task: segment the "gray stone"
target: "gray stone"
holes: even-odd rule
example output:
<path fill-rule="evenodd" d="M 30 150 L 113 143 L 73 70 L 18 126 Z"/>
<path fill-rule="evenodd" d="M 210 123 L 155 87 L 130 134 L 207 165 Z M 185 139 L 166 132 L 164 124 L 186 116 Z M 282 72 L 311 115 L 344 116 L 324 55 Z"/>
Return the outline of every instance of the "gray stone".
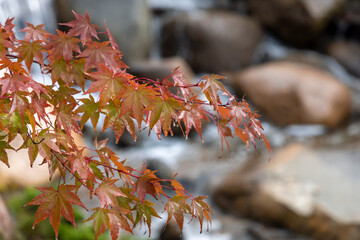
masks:
<path fill-rule="evenodd" d="M 218 11 L 194 11 L 192 12 L 175 14 L 168 17 L 164 22 L 162 30 L 162 53 L 164 57 L 168 57 L 178 55 L 184 58 L 196 72 L 219 72 L 233 70 L 238 70 L 251 63 L 254 52 L 262 38 L 262 31 L 258 23 L 251 18 L 234 13 Z"/>
<path fill-rule="evenodd" d="M 360 152 L 357 145 L 353 144 L 343 148 L 331 149 L 326 147 L 315 149 L 295 143 L 277 151 L 270 161 L 261 158 L 256 161 L 252 160 L 251 167 L 243 168 L 229 174 L 225 181 L 218 188 L 213 195 L 216 203 L 224 210 L 247 217 L 253 218 L 268 223 L 283 226 L 300 233 L 319 239 L 352 240 L 360 239 L 360 208 L 358 207 L 360 199 L 360 177 L 358 173 L 360 169 Z"/>
<path fill-rule="evenodd" d="M 71 11 L 73 10 L 83 16 L 87 10 L 93 23 L 101 27 L 102 31 L 104 31 L 104 20 L 106 20 L 106 24 L 112 34 L 117 42 L 121 51 L 124 53 L 125 60 L 130 60 L 147 58 L 149 56 L 151 41 L 152 39 L 150 29 L 151 13 L 148 7 L 146 0 L 109 0 L 105 1 L 91 0 L 57 0 L 57 14 L 60 22 L 67 22 L 73 20 L 74 17 Z"/>

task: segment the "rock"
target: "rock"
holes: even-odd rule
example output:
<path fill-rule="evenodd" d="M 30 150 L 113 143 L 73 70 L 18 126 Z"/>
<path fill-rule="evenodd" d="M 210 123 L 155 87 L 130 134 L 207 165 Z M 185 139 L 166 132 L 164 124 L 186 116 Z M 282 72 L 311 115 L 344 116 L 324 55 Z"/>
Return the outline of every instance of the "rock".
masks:
<path fill-rule="evenodd" d="M 176 222 L 173 220 L 174 221 L 170 221 L 164 228 L 161 228 L 161 232 L 162 231 L 160 235 L 159 240 L 182 240 L 183 238 L 182 236 L 182 232 Z"/>
<path fill-rule="evenodd" d="M 165 19 L 161 33 L 162 39 L 162 56 L 167 57 L 178 55 L 184 58 L 196 72 L 219 72 L 231 70 L 237 70 L 250 64 L 255 50 L 262 37 L 262 31 L 257 22 L 251 18 L 233 13 L 218 11 L 195 11 L 197 12 L 183 13 L 172 15 Z"/>
<path fill-rule="evenodd" d="M 299 233 L 307 235 L 315 239 L 352 240 L 360 239 L 360 208 L 358 207 L 360 199 L 360 176 L 357 172 L 360 168 L 360 153 L 357 145 L 334 148 L 327 148 L 313 149 L 300 144 L 294 143 L 278 151 L 269 162 L 265 159 L 260 159 L 256 162 L 249 163 L 250 167 L 240 169 L 228 175 L 226 179 L 213 194 L 214 201 L 224 210 L 241 216 L 248 217 L 273 225 L 286 227 Z"/>
<path fill-rule="evenodd" d="M 274 123 L 279 125 L 298 124 L 321 124 L 330 127 L 335 127 L 342 123 L 349 115 L 351 107 L 351 97 L 348 88 L 331 75 L 318 69 L 302 64 L 287 62 L 275 62 L 253 67 L 245 70 L 233 76 L 233 84 L 237 91 L 245 95 Z"/>
<path fill-rule="evenodd" d="M 104 20 L 106 20 L 106 24 L 118 44 L 120 49 L 124 54 L 125 60 L 143 59 L 149 56 L 152 35 L 150 31 L 151 13 L 146 0 L 109 0 L 105 1 L 91 0 L 56 0 L 57 10 L 57 14 L 59 22 L 68 22 L 74 19 L 72 11 L 73 10 L 82 15 L 84 15 L 86 9 L 91 17 L 91 22 L 101 27 L 102 31 L 104 31 Z"/>
<path fill-rule="evenodd" d="M 342 10 L 345 0 L 319 0 L 315 1 L 311 0 L 289 0 L 285 1 L 281 0 L 270 0 L 266 1 L 260 0 L 250 0 L 249 2 L 251 11 L 256 18 L 260 20 L 263 24 L 271 29 L 275 32 L 285 41 L 300 46 L 310 45 L 320 34 L 331 18 L 338 12 Z"/>
<path fill-rule="evenodd" d="M 359 43 L 352 41 L 334 41 L 329 44 L 327 48 L 327 54 L 333 57 L 351 73 L 357 77 L 360 77 L 360 47 Z"/>
<path fill-rule="evenodd" d="M 158 79 L 161 80 L 170 75 L 171 75 L 175 68 L 180 67 L 179 70 L 183 72 L 185 78 L 190 82 L 194 82 L 194 74 L 192 70 L 188 64 L 185 60 L 179 57 L 173 57 L 171 58 L 157 59 L 138 61 L 133 62 L 130 64 L 131 68 L 129 70 L 130 73 L 138 77 L 144 77 L 149 78 L 154 80 Z"/>
<path fill-rule="evenodd" d="M 0 194 L 0 220 L 1 218 L 0 225 L 0 239 L 5 240 L 7 240 L 14 239 L 15 235 L 14 231 L 15 229 L 15 225 L 13 220 L 7 208 L 3 199 Z"/>

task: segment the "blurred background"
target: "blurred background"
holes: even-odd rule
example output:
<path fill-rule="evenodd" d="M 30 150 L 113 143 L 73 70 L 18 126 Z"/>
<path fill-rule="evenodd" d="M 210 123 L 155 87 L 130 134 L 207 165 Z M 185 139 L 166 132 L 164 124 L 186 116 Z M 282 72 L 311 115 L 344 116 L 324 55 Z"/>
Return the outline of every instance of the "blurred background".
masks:
<path fill-rule="evenodd" d="M 178 179 L 190 193 L 209 195 L 208 201 L 214 212 L 213 222 L 209 232 L 199 234 L 199 224 L 195 221 L 185 225 L 182 235 L 172 223 L 164 230 L 166 213 L 162 213 L 163 220 L 154 219 L 151 239 L 268 240 L 356 240 L 360 238 L 360 1 L 354 0 L 97 0 L 0 0 L 0 20 L 2 24 L 9 17 L 15 17 L 14 22 L 18 30 L 24 28 L 26 20 L 36 25 L 45 23 L 48 31 L 54 33 L 58 22 L 67 22 L 73 20 L 72 9 L 83 16 L 87 10 L 94 24 L 104 26 L 104 20 L 123 52 L 125 62 L 132 68 L 128 71 L 137 76 L 162 79 L 179 66 L 189 81 L 198 81 L 204 73 L 215 73 L 227 76 L 223 83 L 240 99 L 244 97 L 261 116 L 265 134 L 272 147 L 272 153 L 268 152 L 263 143 L 259 142 L 256 150 L 248 149 L 239 139 L 230 139 L 230 148 L 222 151 L 216 127 L 211 124 L 204 126 L 204 144 L 195 133 L 185 142 L 180 130 L 176 136 L 160 141 L 154 136 L 147 137 L 146 131 L 139 133 L 139 139 L 135 144 L 129 134 L 124 134 L 118 145 L 112 147 L 135 168 L 145 162 L 163 178 L 169 178 L 178 171 Z M 21 174 L 14 164 L 22 164 L 10 159 L 13 168 L 8 169 L 1 165 L 0 172 L 0 235 L 5 239 L 52 239 L 53 233 L 47 221 L 31 229 L 35 214 L 36 208 L 20 208 L 38 193 L 31 187 L 49 184 L 47 168 L 25 169 Z M 94 239 L 90 224 L 79 224 L 79 230 L 64 223 L 58 239 Z M 121 235 L 121 239 L 148 239 L 143 226 L 134 236 Z M 88 127 L 85 132 L 85 142 L 91 145 L 95 135 Z M 87 215 L 79 210 L 76 214 L 78 220 L 84 219 Z M 110 131 L 98 137 L 114 139 Z"/>

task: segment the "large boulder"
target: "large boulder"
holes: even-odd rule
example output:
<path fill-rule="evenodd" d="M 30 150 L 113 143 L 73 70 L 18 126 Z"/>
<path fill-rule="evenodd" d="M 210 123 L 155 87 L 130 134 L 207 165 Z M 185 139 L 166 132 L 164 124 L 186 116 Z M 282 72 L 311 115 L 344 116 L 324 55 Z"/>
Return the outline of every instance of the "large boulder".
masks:
<path fill-rule="evenodd" d="M 56 0 L 58 18 L 59 22 L 67 22 L 73 20 L 74 18 L 72 11 L 73 10 L 78 13 L 84 15 L 86 10 L 89 13 L 92 23 L 102 27 L 104 32 L 104 20 L 106 20 L 106 24 L 118 44 L 120 49 L 124 54 L 125 60 L 130 60 L 147 58 L 149 56 L 151 41 L 152 40 L 150 28 L 151 17 L 151 13 L 146 0 L 109 0 L 105 1 L 91 0 Z"/>
<path fill-rule="evenodd" d="M 167 57 L 177 55 L 182 56 L 196 72 L 219 72 L 240 69 L 250 64 L 255 50 L 262 38 L 262 31 L 258 23 L 251 18 L 233 13 L 218 11 L 195 11 L 197 12 L 180 13 L 169 16 L 164 22 L 161 34 L 162 38 L 162 56 Z"/>
<path fill-rule="evenodd" d="M 360 210 L 359 206 L 360 196 L 360 177 L 359 173 L 360 165 L 360 154 L 357 143 L 342 148 L 333 148 L 325 147 L 318 149 L 311 148 L 297 143 L 292 144 L 278 151 L 269 162 L 267 157 L 249 162 L 246 166 L 227 175 L 226 179 L 217 189 L 213 195 L 214 200 L 220 208 L 233 214 L 252 218 L 270 224 L 285 227 L 318 240 L 355 240 L 360 239 Z"/>
<path fill-rule="evenodd" d="M 290 43 L 301 46 L 307 45 L 313 42 L 317 38 L 334 14 L 342 10 L 345 0 L 285 0 L 250 0 L 249 2 L 252 13 L 266 26 L 273 30 L 284 40 Z"/>
<path fill-rule="evenodd" d="M 234 75 L 232 79 L 237 92 L 246 96 L 254 103 L 269 120 L 279 125 L 298 124 L 321 124 L 330 127 L 334 127 L 342 123 L 349 115 L 351 107 L 351 99 L 350 92 L 347 87 L 330 74 L 307 65 L 289 62 L 275 62 L 253 67 Z"/>

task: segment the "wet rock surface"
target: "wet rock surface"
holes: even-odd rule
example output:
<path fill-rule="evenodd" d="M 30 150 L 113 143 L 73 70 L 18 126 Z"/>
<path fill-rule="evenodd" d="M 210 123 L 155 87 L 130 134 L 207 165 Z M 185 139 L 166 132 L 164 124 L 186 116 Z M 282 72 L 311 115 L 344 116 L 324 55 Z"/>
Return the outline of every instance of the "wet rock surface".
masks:
<path fill-rule="evenodd" d="M 297 124 L 322 124 L 326 126 L 334 127 L 344 122 L 350 113 L 351 103 L 351 97 L 350 92 L 345 85 L 344 85 L 331 75 L 315 68 L 301 64 L 286 62 L 276 62 L 253 67 L 243 71 L 233 77 L 233 83 L 238 92 L 246 95 L 264 114 L 268 118 L 273 122 L 280 125 Z"/>
<path fill-rule="evenodd" d="M 262 31 L 258 23 L 250 17 L 223 11 L 198 11 L 187 13 L 183 12 L 169 16 L 165 20 L 161 33 L 162 37 L 162 56 L 167 57 L 177 55 L 182 56 L 196 72 L 219 72 L 231 70 L 237 70 L 249 65 L 251 61 L 256 48 L 262 37 Z"/>

